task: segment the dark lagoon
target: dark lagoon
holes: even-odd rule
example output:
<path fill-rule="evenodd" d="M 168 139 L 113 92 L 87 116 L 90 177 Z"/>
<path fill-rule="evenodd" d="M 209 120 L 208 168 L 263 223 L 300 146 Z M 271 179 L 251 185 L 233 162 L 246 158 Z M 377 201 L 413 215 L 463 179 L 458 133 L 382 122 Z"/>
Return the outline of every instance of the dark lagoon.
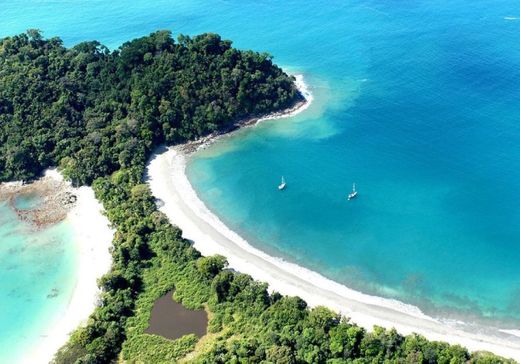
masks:
<path fill-rule="evenodd" d="M 149 334 L 159 335 L 172 340 L 177 339 L 188 334 L 193 334 L 199 337 L 205 336 L 208 322 L 207 313 L 203 310 L 189 310 L 179 303 L 175 302 L 172 297 L 173 290 L 160 298 L 154 303 L 148 327 L 145 332 Z"/>

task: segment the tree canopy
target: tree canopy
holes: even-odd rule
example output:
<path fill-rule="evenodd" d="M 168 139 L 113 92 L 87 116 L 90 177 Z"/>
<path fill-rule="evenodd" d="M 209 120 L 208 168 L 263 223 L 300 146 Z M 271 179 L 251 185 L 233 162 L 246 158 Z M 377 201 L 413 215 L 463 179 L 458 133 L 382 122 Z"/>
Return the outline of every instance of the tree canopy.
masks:
<path fill-rule="evenodd" d="M 295 102 L 299 96 L 292 78 L 272 63 L 270 55 L 233 49 L 231 42 L 209 33 L 194 37 L 182 36 L 175 42 L 169 31 L 160 31 L 125 43 L 114 52 L 95 41 L 81 43 L 71 48 L 65 48 L 59 38 L 44 39 L 39 31 L 31 30 L 25 33 L 0 40 L 0 181 L 33 179 L 49 166 L 61 166 L 64 174 L 76 184 L 91 184 L 95 178 L 108 175 L 121 168 L 143 167 L 147 157 L 154 147 L 162 143 L 171 144 L 199 137 L 222 128 L 241 118 L 283 109 Z"/>

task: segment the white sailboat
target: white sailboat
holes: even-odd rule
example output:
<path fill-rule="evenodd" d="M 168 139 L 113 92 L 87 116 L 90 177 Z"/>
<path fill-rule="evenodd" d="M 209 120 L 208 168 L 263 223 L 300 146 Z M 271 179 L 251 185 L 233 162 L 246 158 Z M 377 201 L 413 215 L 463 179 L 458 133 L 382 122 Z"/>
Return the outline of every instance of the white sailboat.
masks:
<path fill-rule="evenodd" d="M 286 186 L 286 183 L 284 177 L 282 176 L 280 185 L 278 187 L 279 190 L 283 190 Z"/>
<path fill-rule="evenodd" d="M 356 197 L 358 192 L 357 193 L 355 183 L 353 183 L 353 187 L 352 192 L 348 194 L 348 200 L 350 200 Z"/>

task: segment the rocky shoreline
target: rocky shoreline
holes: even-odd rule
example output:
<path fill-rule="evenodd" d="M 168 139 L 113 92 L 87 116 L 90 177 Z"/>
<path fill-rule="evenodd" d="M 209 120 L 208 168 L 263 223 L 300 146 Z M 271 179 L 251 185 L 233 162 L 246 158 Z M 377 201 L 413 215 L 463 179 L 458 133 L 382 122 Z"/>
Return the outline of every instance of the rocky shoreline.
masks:
<path fill-rule="evenodd" d="M 196 151 L 207 147 L 217 140 L 221 137 L 230 135 L 242 128 L 254 126 L 263 121 L 283 118 L 295 115 L 308 107 L 312 101 L 312 96 L 303 80 L 303 75 L 295 75 L 295 84 L 299 93 L 299 97 L 293 105 L 285 109 L 265 115 L 255 116 L 238 120 L 222 130 L 216 131 L 206 136 L 193 141 L 187 142 L 178 146 L 179 150 L 188 155 Z"/>
<path fill-rule="evenodd" d="M 76 203 L 77 197 L 74 193 L 72 187 L 59 176 L 58 172 L 49 169 L 43 177 L 33 182 L 27 184 L 23 183 L 8 183 L 0 184 L 0 202 L 6 201 L 21 221 L 26 222 L 36 229 L 40 229 L 57 223 L 63 221 Z M 20 207 L 18 203 L 18 198 L 37 196 L 37 203 L 28 208 Z"/>

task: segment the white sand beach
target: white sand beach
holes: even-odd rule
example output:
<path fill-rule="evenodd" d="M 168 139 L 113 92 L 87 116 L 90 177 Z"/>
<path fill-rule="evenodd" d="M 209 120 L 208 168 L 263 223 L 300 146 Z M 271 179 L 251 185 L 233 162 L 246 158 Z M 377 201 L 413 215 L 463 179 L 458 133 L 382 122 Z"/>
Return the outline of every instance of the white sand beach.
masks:
<path fill-rule="evenodd" d="M 97 303 L 99 290 L 97 286 L 97 279 L 110 270 L 111 262 L 110 248 L 114 232 L 109 226 L 109 221 L 102 213 L 102 205 L 96 200 L 93 189 L 89 187 L 80 187 L 72 190 L 77 199 L 76 204 L 68 214 L 67 219 L 72 226 L 80 256 L 80 263 L 77 274 L 77 281 L 66 311 L 62 314 L 57 322 L 49 327 L 47 332 L 43 335 L 41 341 L 33 351 L 28 353 L 22 362 L 29 364 L 50 362 L 57 350 L 66 343 L 71 332 L 86 321 L 95 308 Z M 55 170 L 46 171 L 46 175 L 58 179 L 62 179 L 61 175 Z"/>

